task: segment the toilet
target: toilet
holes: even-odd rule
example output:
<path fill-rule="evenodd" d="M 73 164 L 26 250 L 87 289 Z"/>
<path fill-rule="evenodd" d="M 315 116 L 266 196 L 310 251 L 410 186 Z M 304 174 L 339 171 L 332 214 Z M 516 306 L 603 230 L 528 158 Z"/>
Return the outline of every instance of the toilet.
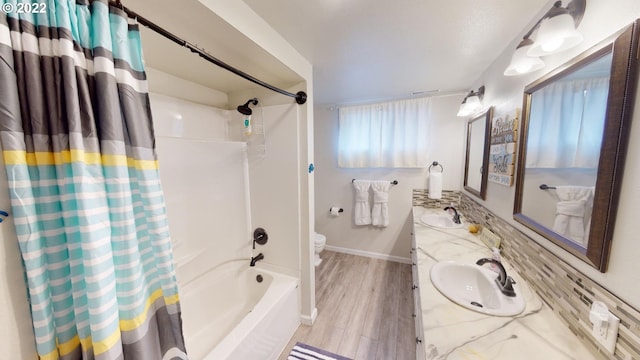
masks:
<path fill-rule="evenodd" d="M 315 266 L 319 266 L 322 261 L 320 257 L 320 253 L 324 250 L 326 243 L 326 236 L 325 236 L 321 234 L 315 233 L 314 243 L 315 253 L 315 259 L 314 264 Z"/>

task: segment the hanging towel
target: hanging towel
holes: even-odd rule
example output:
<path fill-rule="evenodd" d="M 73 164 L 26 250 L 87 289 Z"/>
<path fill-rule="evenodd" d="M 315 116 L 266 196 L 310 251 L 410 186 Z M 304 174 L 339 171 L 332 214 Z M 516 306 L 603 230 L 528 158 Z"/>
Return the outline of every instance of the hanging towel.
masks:
<path fill-rule="evenodd" d="M 372 220 L 372 224 L 375 226 L 384 227 L 388 226 L 389 222 L 388 209 L 387 202 L 388 204 L 389 190 L 391 185 L 390 181 L 374 181 L 370 184 L 373 191 L 373 206 L 371 216 Z"/>
<path fill-rule="evenodd" d="M 580 244 L 586 245 L 588 238 L 588 229 L 584 224 L 590 224 L 590 210 L 592 206 L 594 187 L 572 186 L 556 186 L 556 193 L 559 199 L 556 205 L 556 215 L 553 228 L 555 232 Z"/>
<path fill-rule="evenodd" d="M 371 182 L 367 180 L 354 180 L 353 184 L 355 191 L 355 207 L 354 211 L 355 217 L 355 225 L 367 225 L 371 224 L 371 214 L 369 200 L 369 190 Z"/>
<path fill-rule="evenodd" d="M 429 180 L 428 197 L 431 199 L 442 199 L 442 184 L 443 182 L 442 173 L 429 173 Z"/>

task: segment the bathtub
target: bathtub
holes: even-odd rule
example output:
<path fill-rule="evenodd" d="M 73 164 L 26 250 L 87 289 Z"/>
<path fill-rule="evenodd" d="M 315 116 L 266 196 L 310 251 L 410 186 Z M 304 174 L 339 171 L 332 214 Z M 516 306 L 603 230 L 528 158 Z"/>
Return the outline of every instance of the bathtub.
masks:
<path fill-rule="evenodd" d="M 192 360 L 276 359 L 295 331 L 300 323 L 299 280 L 289 276 L 249 266 L 249 259 L 226 262 L 180 286 L 180 294 L 184 335 L 188 356 Z M 256 281 L 258 276 L 262 278 L 261 282 Z"/>

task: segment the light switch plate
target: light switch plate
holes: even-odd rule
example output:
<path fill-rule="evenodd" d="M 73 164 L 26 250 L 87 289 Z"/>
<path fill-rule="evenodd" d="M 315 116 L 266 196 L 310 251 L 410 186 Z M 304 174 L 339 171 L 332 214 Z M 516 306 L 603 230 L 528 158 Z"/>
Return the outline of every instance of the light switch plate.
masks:
<path fill-rule="evenodd" d="M 601 332 L 597 325 L 594 324 L 592 330 L 592 334 L 597 341 L 606 349 L 612 354 L 614 353 L 617 340 L 620 321 L 621 320 L 609 312 L 609 318 L 607 327 L 606 332 Z"/>

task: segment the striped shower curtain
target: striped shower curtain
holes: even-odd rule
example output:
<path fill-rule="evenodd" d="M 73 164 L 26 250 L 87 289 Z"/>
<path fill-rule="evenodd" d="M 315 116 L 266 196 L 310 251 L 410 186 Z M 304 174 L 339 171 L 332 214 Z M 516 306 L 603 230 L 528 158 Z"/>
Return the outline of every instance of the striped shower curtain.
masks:
<path fill-rule="evenodd" d="M 7 170 L 13 215 L 24 267 L 37 350 L 40 359 L 186 359 L 180 316 L 180 309 L 167 219 L 155 153 L 155 144 L 138 28 L 119 8 L 110 7 L 106 1 L 38 0 L 38 13 L 16 1 L 4 0 L 0 22 L 0 137 L 4 162 Z M 11 358 L 10 349 L 3 349 L 0 358 Z"/>

